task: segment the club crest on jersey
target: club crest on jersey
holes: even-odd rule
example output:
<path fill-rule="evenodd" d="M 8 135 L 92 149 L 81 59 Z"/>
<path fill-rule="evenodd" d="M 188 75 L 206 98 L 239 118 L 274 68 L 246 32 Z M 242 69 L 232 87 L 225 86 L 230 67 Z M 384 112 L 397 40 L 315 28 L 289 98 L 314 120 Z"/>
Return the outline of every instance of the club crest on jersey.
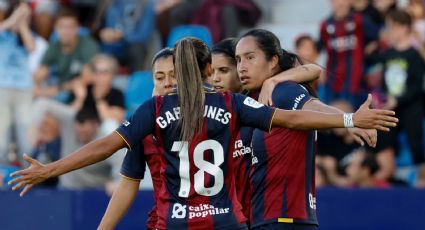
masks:
<path fill-rule="evenodd" d="M 246 105 L 256 109 L 263 107 L 264 105 L 262 104 L 250 97 L 247 97 L 244 101 L 243 103 Z"/>

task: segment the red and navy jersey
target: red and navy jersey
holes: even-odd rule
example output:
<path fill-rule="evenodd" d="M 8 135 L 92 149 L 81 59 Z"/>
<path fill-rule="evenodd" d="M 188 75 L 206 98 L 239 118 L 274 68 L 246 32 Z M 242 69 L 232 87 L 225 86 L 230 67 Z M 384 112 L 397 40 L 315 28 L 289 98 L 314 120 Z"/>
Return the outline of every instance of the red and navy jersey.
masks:
<path fill-rule="evenodd" d="M 315 209 L 315 193 L 314 176 L 315 131 L 298 131 L 281 128 L 273 128 L 271 132 L 267 133 L 257 129 L 254 130 L 252 142 L 254 155 L 252 161 L 252 168 L 251 181 L 253 190 L 252 199 L 251 226 L 256 227 L 267 224 L 280 222 L 289 223 L 298 223 L 317 224 Z M 302 109 L 305 103 L 313 99 L 303 86 L 293 82 L 285 82 L 277 85 L 273 92 L 272 97 L 274 103 L 277 108 L 289 110 L 293 110 Z"/>
<path fill-rule="evenodd" d="M 243 212 L 245 217 L 250 218 L 251 206 L 252 188 L 251 188 L 249 176 L 251 167 L 252 157 L 252 144 L 251 144 L 254 128 L 250 127 L 241 127 L 236 139 L 234 149 L 233 155 L 234 161 L 234 171 L 235 175 L 236 191 L 238 199 L 242 207 Z M 252 98 L 257 99 L 258 95 L 251 93 L 247 92 L 243 92 L 243 94 L 251 97 Z"/>
<path fill-rule="evenodd" d="M 125 141 L 130 149 L 137 145 L 146 135 L 154 134 L 159 144 L 164 150 L 161 156 L 161 176 L 162 184 L 157 203 L 158 222 L 156 228 L 161 229 L 233 229 L 246 228 L 245 223 L 246 219 L 242 213 L 241 206 L 237 199 L 233 167 L 233 154 L 236 137 L 240 126 L 250 126 L 265 130 L 269 130 L 274 109 L 264 106 L 253 99 L 239 94 L 217 93 L 206 87 L 205 107 L 204 112 L 204 124 L 200 134 L 196 135 L 190 143 L 180 141 L 180 129 L 178 121 L 180 116 L 180 112 L 177 95 L 171 95 L 156 97 L 146 102 L 136 110 L 135 114 L 118 128 L 117 132 Z"/>
<path fill-rule="evenodd" d="M 326 84 L 327 88 L 337 93 L 343 92 L 358 93 L 360 89 L 362 77 L 364 73 L 364 47 L 369 42 L 377 39 L 377 27 L 365 17 L 357 13 L 352 13 L 343 20 L 335 20 L 332 16 L 320 24 L 320 47 L 325 49 L 328 56 L 327 58 L 326 73 L 327 79 Z"/>
<path fill-rule="evenodd" d="M 146 229 L 155 229 L 156 224 L 158 219 L 156 209 L 156 203 L 157 199 L 162 183 L 160 176 L 161 158 L 161 149 L 153 135 L 150 135 L 143 139 L 143 141 L 139 145 L 135 146 L 132 150 L 134 153 L 127 152 L 122 165 L 121 170 L 121 174 L 125 177 L 131 179 L 140 180 L 144 178 L 146 163 L 148 166 L 150 171 L 153 184 L 154 198 L 154 206 L 149 213 L 147 222 Z"/>

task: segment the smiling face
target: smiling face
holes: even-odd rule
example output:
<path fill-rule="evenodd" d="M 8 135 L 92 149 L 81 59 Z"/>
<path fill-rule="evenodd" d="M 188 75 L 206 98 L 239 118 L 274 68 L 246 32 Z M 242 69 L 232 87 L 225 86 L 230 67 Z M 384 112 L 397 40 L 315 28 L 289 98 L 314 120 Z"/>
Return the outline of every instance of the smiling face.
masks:
<path fill-rule="evenodd" d="M 232 60 L 232 58 L 224 54 L 212 54 L 212 68 L 213 72 L 212 77 L 212 83 L 216 91 L 222 92 L 225 91 L 237 92 L 237 93 L 242 91 L 242 85 L 238 76 L 236 65 Z"/>
<path fill-rule="evenodd" d="M 248 90 L 260 90 L 264 81 L 272 76 L 276 70 L 277 66 L 277 57 L 273 57 L 269 60 L 267 60 L 265 53 L 259 48 L 255 38 L 251 36 L 247 36 L 240 39 L 236 47 L 236 52 L 237 68 L 240 80 L 244 88 Z"/>

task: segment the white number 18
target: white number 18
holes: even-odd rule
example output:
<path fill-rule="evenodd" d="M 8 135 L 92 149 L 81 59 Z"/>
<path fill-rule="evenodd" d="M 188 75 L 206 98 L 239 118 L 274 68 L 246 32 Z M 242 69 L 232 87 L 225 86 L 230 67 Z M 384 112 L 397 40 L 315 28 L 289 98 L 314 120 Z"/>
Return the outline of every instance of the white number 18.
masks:
<path fill-rule="evenodd" d="M 199 194 L 205 196 L 212 196 L 218 194 L 223 187 L 224 181 L 224 174 L 220 167 L 220 166 L 224 161 L 224 153 L 223 148 L 220 143 L 214 140 L 205 140 L 197 145 L 194 150 L 193 157 L 194 165 L 199 169 L 194 176 L 194 190 Z M 190 169 L 188 147 L 188 142 L 174 142 L 171 151 L 179 152 L 180 163 L 179 170 L 179 174 L 181 181 L 180 183 L 179 196 L 188 198 L 191 184 L 190 179 Z M 206 188 L 204 178 L 205 178 L 204 173 L 208 173 L 214 177 L 214 186 Z M 206 150 L 212 150 L 213 153 L 214 163 L 205 160 L 203 156 Z"/>

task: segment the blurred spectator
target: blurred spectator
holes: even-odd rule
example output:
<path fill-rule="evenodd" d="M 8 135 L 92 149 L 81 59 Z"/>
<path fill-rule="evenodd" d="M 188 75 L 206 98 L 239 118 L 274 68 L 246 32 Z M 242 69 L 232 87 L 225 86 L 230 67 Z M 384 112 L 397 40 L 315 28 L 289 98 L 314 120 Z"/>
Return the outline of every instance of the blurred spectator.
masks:
<path fill-rule="evenodd" d="M 33 20 L 36 32 L 42 37 L 47 40 L 49 39 L 54 27 L 55 18 L 57 14 L 60 5 L 59 1 L 55 0 L 29 0 L 30 3 L 33 9 L 34 15 Z"/>
<path fill-rule="evenodd" d="M 371 42 L 377 39 L 377 31 L 374 24 L 360 14 L 350 12 L 350 1 L 342 0 L 331 0 L 333 13 L 329 18 L 322 22 L 320 30 L 320 42 L 321 48 L 324 48 L 327 54 L 326 83 L 326 103 L 338 99 L 342 99 L 350 101 L 355 107 L 359 107 L 365 96 L 361 85 L 364 72 L 365 52 L 365 47 Z"/>
<path fill-rule="evenodd" d="M 150 60 L 147 54 L 150 52 L 150 44 L 155 28 L 155 15 L 154 0 L 112 0 L 109 5 L 107 5 L 105 24 L 104 28 L 100 30 L 99 36 L 102 43 L 102 50 L 113 55 L 123 64 L 129 67 L 131 72 L 142 70 L 146 68 L 145 64 L 146 60 Z M 103 4 L 109 4 L 107 2 Z"/>
<path fill-rule="evenodd" d="M 238 37 L 240 28 L 243 26 L 254 27 L 261 17 L 261 9 L 251 0 L 203 0 L 203 2 L 195 14 L 192 23 L 204 25 L 209 28 L 215 43 L 225 38 L 232 37 Z"/>
<path fill-rule="evenodd" d="M 39 161 L 40 163 L 45 164 L 50 163 L 59 159 L 61 151 L 61 147 L 60 126 L 57 120 L 50 114 L 46 113 L 43 118 L 41 122 L 42 125 L 39 126 L 37 132 L 42 134 L 35 144 L 35 148 L 31 151 L 30 156 Z M 44 186 L 55 187 L 58 183 L 58 178 L 50 178 L 40 185 Z"/>
<path fill-rule="evenodd" d="M 123 93 L 119 90 L 112 87 L 112 81 L 118 71 L 119 66 L 117 61 L 114 57 L 104 54 L 97 54 L 91 59 L 89 67 L 89 73 L 92 78 L 85 81 L 81 80 L 73 82 L 73 90 L 75 98 L 71 104 L 72 107 L 77 111 L 81 109 L 88 98 L 92 98 L 99 113 L 100 120 L 104 125 L 111 124 L 113 129 L 117 128 L 118 124 L 123 121 L 125 113 Z"/>
<path fill-rule="evenodd" d="M 70 6 L 75 9 L 79 12 L 79 20 L 82 25 L 86 27 L 90 27 L 94 21 L 95 19 L 95 14 L 92 13 L 95 12 L 97 8 L 98 0 L 70 0 Z"/>
<path fill-rule="evenodd" d="M 79 24 L 76 12 L 69 8 L 62 8 L 58 15 L 55 27 L 59 40 L 51 42 L 47 51 L 43 58 L 41 65 L 36 72 L 34 76 L 35 85 L 34 92 L 34 96 L 54 96 L 61 92 L 67 92 L 70 90 L 70 81 L 80 75 L 82 69 L 98 51 L 98 45 L 93 39 L 88 36 L 79 36 Z M 47 78 L 53 74 L 55 80 L 49 79 L 54 82 L 45 81 L 48 80 Z M 69 99 L 65 93 L 65 97 L 58 99 L 65 102 Z"/>
<path fill-rule="evenodd" d="M 311 63 L 317 64 L 323 67 L 324 68 L 325 63 L 320 56 L 320 55 L 316 41 L 309 35 L 303 34 L 297 37 L 295 41 L 296 54 L 301 58 L 304 64 Z M 324 84 L 326 76 L 325 75 L 325 71 L 321 71 L 321 74 L 319 80 L 319 84 Z"/>
<path fill-rule="evenodd" d="M 1 116 L 0 123 L 0 163 L 7 163 L 7 156 L 11 143 L 16 143 L 18 148 L 17 152 L 29 152 L 31 148 L 28 136 L 28 128 L 31 121 L 30 117 L 28 116 L 31 112 L 32 94 L 32 79 L 29 58 L 30 53 L 35 49 L 35 44 L 33 36 L 29 26 L 30 13 L 30 9 L 26 3 L 21 3 L 16 5 L 11 5 L 10 9 L 6 15 L 7 19 L 0 22 L 0 104 L 1 102 L 0 111 Z M 15 140 L 10 140 L 12 127 L 14 128 Z"/>
<path fill-rule="evenodd" d="M 329 180 L 327 173 L 325 169 L 322 165 L 318 164 L 316 164 L 315 171 L 315 184 L 316 188 L 328 187 L 328 186 L 332 185 Z"/>
<path fill-rule="evenodd" d="M 62 158 L 78 149 L 84 145 L 96 139 L 106 135 L 113 131 L 113 130 L 101 126 L 98 114 L 93 104 L 87 103 L 82 109 L 77 112 L 72 108 L 51 99 L 41 98 L 35 102 L 39 111 L 33 113 L 38 115 L 35 119 L 36 124 L 40 124 L 40 122 L 46 112 L 59 121 L 60 125 L 60 133 L 62 138 L 61 145 L 61 153 L 60 157 Z M 71 189 L 94 188 L 98 188 L 103 187 L 112 180 L 119 179 L 119 169 L 124 156 L 121 150 L 106 160 L 62 176 L 59 179 L 60 186 Z M 41 139 L 44 134 L 40 133 Z"/>
<path fill-rule="evenodd" d="M 397 8 L 397 0 L 372 0 L 372 3 L 374 7 L 378 10 L 381 16 L 383 24 L 385 21 L 386 14 L 388 13 L 388 12 Z"/>
<path fill-rule="evenodd" d="M 412 46 L 410 34 L 411 34 L 411 18 L 407 12 L 399 10 L 394 10 L 387 14 L 386 23 L 391 48 L 385 52 L 382 61 L 383 65 L 384 91 L 386 94 L 386 101 L 383 108 L 390 109 L 395 111 L 399 120 L 398 126 L 387 133 L 383 133 L 379 136 L 378 149 L 384 152 L 394 152 L 397 147 L 397 138 L 402 130 L 407 134 L 409 148 L 412 154 L 412 158 L 415 165 L 417 165 L 425 163 L 423 140 L 423 130 L 421 125 L 423 120 L 424 112 L 423 104 L 424 100 L 422 93 L 423 78 L 425 73 L 425 69 L 424 62 L 417 50 Z"/>
<path fill-rule="evenodd" d="M 370 1 L 371 0 L 352 0 L 352 6 L 354 11 L 359 13 L 366 17 L 369 17 L 370 20 L 378 26 L 380 26 L 384 24 L 384 20 L 381 16 L 380 13 L 373 5 Z"/>
<path fill-rule="evenodd" d="M 156 14 L 156 23 L 158 27 L 158 31 L 160 32 L 161 38 L 164 45 L 166 44 L 168 36 L 172 28 L 177 26 L 190 23 L 192 19 L 192 16 L 199 7 L 203 0 L 156 0 L 156 4 L 155 8 Z"/>
<path fill-rule="evenodd" d="M 424 4 L 422 0 L 410 0 L 408 6 L 407 5 L 407 10 L 411 16 L 413 21 L 412 22 L 413 29 L 412 32 L 412 36 L 413 46 L 418 49 L 423 49 L 424 44 L 425 40 L 425 13 Z"/>
<path fill-rule="evenodd" d="M 416 187 L 421 188 L 425 188 L 425 165 L 422 165 L 418 170 L 418 174 L 417 178 Z"/>
<path fill-rule="evenodd" d="M 366 188 L 374 187 L 377 188 L 390 188 L 390 184 L 383 180 L 376 179 L 375 174 L 379 169 L 379 165 L 374 154 L 371 153 L 362 148 L 357 151 L 353 155 L 348 166 L 346 171 L 351 187 Z"/>
<path fill-rule="evenodd" d="M 345 173 L 345 169 L 352 154 L 359 146 L 345 128 L 338 128 L 327 131 L 322 131 L 318 132 L 317 143 L 317 155 L 316 159 L 318 164 L 322 166 L 325 171 L 329 181 L 333 184 L 342 187 L 349 185 Z M 349 102 L 341 100 L 332 102 L 330 105 L 345 112 L 354 112 L 352 107 Z"/>

